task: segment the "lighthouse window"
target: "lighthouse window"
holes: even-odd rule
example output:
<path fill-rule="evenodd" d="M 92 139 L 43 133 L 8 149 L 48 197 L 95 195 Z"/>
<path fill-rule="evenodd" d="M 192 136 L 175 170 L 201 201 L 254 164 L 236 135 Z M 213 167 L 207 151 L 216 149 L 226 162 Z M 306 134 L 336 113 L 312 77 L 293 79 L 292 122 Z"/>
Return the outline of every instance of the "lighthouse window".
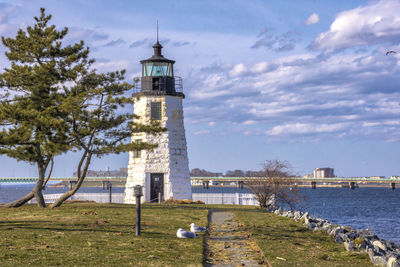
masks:
<path fill-rule="evenodd" d="M 161 102 L 151 102 L 151 119 L 157 120 L 161 120 Z"/>
<path fill-rule="evenodd" d="M 171 63 L 163 62 L 147 62 L 149 63 L 144 63 L 143 68 L 143 76 L 173 76 L 172 65 Z"/>

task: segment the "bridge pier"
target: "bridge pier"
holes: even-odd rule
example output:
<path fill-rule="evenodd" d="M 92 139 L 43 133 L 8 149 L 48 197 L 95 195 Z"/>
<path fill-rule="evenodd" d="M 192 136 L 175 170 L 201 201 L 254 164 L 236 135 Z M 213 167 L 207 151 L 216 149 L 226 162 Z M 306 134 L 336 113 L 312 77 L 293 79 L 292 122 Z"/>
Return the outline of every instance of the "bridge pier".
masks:
<path fill-rule="evenodd" d="M 356 188 L 356 182 L 349 182 L 349 188 L 353 190 Z"/>
<path fill-rule="evenodd" d="M 73 186 L 78 183 L 76 182 L 78 181 L 69 181 L 69 190 L 72 190 Z"/>
<path fill-rule="evenodd" d="M 314 181 L 312 182 L 311 183 L 311 189 L 316 189 L 316 182 Z"/>
<path fill-rule="evenodd" d="M 391 183 L 390 184 L 390 188 L 393 190 L 395 190 L 395 183 L 393 182 Z"/>
<path fill-rule="evenodd" d="M 244 188 L 244 181 L 237 181 L 237 188 L 242 189 Z"/>
<path fill-rule="evenodd" d="M 204 181 L 202 182 L 203 188 L 204 189 L 208 189 L 209 187 L 209 181 Z"/>

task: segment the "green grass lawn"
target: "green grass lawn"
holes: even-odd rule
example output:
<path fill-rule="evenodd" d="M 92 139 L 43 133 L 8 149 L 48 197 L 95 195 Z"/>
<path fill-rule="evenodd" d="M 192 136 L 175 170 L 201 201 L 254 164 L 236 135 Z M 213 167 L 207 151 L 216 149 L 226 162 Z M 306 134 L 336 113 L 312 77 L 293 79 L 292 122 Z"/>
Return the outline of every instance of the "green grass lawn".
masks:
<path fill-rule="evenodd" d="M 182 206 L 171 208 L 164 206 L 145 204 L 142 210 L 142 233 L 138 238 L 135 234 L 135 206 L 118 204 L 66 204 L 56 209 L 41 209 L 31 205 L 16 209 L 0 208 L 0 266 L 25 266 L 29 265 L 38 266 L 115 266 L 185 266 L 189 265 L 200 266 L 203 260 L 203 236 L 196 239 L 176 239 L 176 230 L 181 227 L 188 230 L 191 222 L 201 225 L 207 224 L 207 210 L 189 206 Z"/>
<path fill-rule="evenodd" d="M 203 235 L 196 239 L 176 239 L 176 230 L 181 227 L 188 230 L 191 222 L 206 226 L 208 209 L 226 209 L 234 213 L 234 219 L 251 234 L 272 266 L 371 266 L 367 255 L 346 252 L 342 244 L 337 244 L 326 234 L 311 232 L 292 220 L 261 211 L 254 207 L 223 205 L 170 205 L 146 204 L 142 206 L 142 236 L 135 237 L 135 205 L 79 203 L 81 204 L 66 204 L 56 209 L 40 209 L 33 205 L 29 205 L 16 209 L 0 208 L 0 266 L 57 266 L 130 266 L 201 266 L 203 261 Z"/>

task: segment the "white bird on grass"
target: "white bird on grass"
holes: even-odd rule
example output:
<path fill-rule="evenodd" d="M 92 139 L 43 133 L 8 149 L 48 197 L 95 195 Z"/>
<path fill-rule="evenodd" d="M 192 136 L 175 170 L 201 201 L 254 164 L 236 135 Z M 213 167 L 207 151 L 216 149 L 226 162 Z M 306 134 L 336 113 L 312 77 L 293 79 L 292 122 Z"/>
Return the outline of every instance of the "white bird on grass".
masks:
<path fill-rule="evenodd" d="M 180 238 L 195 238 L 198 236 L 193 232 L 184 231 L 182 228 L 179 228 L 177 232 L 177 237 Z"/>
<path fill-rule="evenodd" d="M 206 227 L 196 226 L 195 223 L 191 223 L 190 231 L 193 232 L 203 232 L 207 230 L 207 228 Z"/>

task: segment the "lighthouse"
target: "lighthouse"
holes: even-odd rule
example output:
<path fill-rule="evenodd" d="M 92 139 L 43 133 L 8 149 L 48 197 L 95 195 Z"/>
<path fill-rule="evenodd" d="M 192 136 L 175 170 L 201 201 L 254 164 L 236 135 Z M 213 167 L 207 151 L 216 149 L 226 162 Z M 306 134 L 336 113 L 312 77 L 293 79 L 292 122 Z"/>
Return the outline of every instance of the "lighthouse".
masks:
<path fill-rule="evenodd" d="M 166 127 L 168 131 L 155 135 L 144 133 L 135 133 L 132 137 L 132 142 L 146 142 L 159 145 L 154 150 L 130 151 L 129 156 L 128 176 L 125 191 L 124 203 L 135 203 L 135 198 L 133 194 L 133 186 L 138 185 L 143 186 L 144 202 L 157 202 L 160 195 L 162 199 L 191 199 L 192 195 L 185 133 L 182 101 L 184 97 L 182 82 L 182 78 L 174 75 L 174 61 L 166 58 L 162 54 L 162 46 L 159 42 L 157 33 L 157 40 L 153 47 L 154 51 L 153 57 L 140 61 L 142 68 L 142 75 L 137 82 L 134 105 L 134 114 L 138 115 L 137 123 L 150 124 L 152 120 L 159 122 L 161 127 Z"/>

